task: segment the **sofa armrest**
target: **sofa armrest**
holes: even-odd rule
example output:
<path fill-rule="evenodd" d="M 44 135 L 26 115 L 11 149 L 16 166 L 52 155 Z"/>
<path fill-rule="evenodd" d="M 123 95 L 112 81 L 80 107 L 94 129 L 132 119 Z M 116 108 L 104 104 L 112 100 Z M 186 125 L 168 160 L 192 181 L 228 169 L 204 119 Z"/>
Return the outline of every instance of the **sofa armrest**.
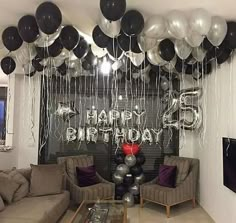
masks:
<path fill-rule="evenodd" d="M 150 181 L 145 183 L 140 186 L 143 186 L 152 184 L 156 184 L 158 179 L 158 176 L 156 177 Z"/>

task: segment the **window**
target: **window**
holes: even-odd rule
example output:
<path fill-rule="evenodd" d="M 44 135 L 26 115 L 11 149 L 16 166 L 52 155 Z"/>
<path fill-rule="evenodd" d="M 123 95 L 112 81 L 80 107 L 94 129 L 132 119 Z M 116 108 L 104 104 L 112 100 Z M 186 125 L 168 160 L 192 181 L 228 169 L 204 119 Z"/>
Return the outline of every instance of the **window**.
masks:
<path fill-rule="evenodd" d="M 5 145 L 6 129 L 6 114 L 7 98 L 7 87 L 0 87 L 0 145 Z"/>

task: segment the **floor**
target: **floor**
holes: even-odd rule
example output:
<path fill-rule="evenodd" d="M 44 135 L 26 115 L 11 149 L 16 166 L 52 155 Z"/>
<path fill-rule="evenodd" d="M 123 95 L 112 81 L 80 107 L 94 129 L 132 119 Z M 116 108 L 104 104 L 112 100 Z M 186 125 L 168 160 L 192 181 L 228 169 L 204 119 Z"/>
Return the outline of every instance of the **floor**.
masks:
<path fill-rule="evenodd" d="M 171 212 L 171 217 L 167 220 L 165 213 L 165 209 L 164 207 L 157 204 L 151 203 L 146 203 L 143 208 L 141 208 L 137 205 L 131 208 L 128 208 L 128 223 L 155 223 L 153 222 L 162 223 L 214 223 L 214 222 L 204 210 L 199 206 L 193 209 L 191 205 L 191 202 L 186 202 L 186 203 L 172 207 Z M 69 219 L 73 216 L 74 212 L 74 211 L 70 210 L 69 209 L 63 218 L 60 222 L 61 223 L 68 223 Z"/>

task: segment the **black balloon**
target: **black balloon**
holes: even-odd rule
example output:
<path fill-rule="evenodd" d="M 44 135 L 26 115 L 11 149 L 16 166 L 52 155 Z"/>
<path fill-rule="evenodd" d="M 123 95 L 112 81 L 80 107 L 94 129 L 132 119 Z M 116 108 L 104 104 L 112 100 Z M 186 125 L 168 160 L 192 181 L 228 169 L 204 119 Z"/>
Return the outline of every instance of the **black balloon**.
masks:
<path fill-rule="evenodd" d="M 115 188 L 116 195 L 118 195 L 122 197 L 127 191 L 128 193 L 127 187 L 123 184 L 118 184 L 120 185 L 116 185 Z"/>
<path fill-rule="evenodd" d="M 63 76 L 66 75 L 67 70 L 67 66 L 66 66 L 65 62 L 57 68 L 58 72 Z"/>
<path fill-rule="evenodd" d="M 236 22 L 230 21 L 232 22 L 227 22 L 227 33 L 225 38 L 226 42 L 227 40 L 228 46 L 230 49 L 235 49 L 236 47 Z"/>
<path fill-rule="evenodd" d="M 207 50 L 207 51 L 211 49 L 212 47 L 213 49 L 213 46 L 209 40 L 208 41 L 207 37 L 205 37 L 202 43 L 202 45 L 203 49 Z"/>
<path fill-rule="evenodd" d="M 130 173 L 135 176 L 139 176 L 143 171 L 142 167 L 140 165 L 137 165 L 130 167 Z"/>
<path fill-rule="evenodd" d="M 212 63 L 208 62 L 210 63 L 201 64 L 200 62 L 198 65 L 198 71 L 201 73 L 206 74 L 210 74 L 212 71 Z"/>
<path fill-rule="evenodd" d="M 98 25 L 93 29 L 92 36 L 94 41 L 97 46 L 101 48 L 106 48 L 111 38 L 104 34 Z"/>
<path fill-rule="evenodd" d="M 109 19 L 107 20 L 115 21 L 120 19 L 124 14 L 126 10 L 126 0 L 100 0 L 100 7 L 101 11 L 105 18 Z"/>
<path fill-rule="evenodd" d="M 136 36 L 141 33 L 144 27 L 144 19 L 141 13 L 136 10 L 131 10 L 126 12 L 121 21 L 121 27 L 124 33 L 129 36 Z"/>
<path fill-rule="evenodd" d="M 32 43 L 33 42 L 37 39 L 39 35 L 39 31 L 37 23 L 34 16 L 29 15 L 25 15 L 19 20 L 18 24 L 18 28 L 19 34 L 24 41 L 28 43 Z"/>
<path fill-rule="evenodd" d="M 134 177 L 130 174 L 128 174 L 124 176 L 123 181 L 124 185 L 129 186 L 131 186 L 134 182 Z"/>
<path fill-rule="evenodd" d="M 174 43 L 169 39 L 165 39 L 161 41 L 159 45 L 159 53 L 163 60 L 164 59 L 166 61 L 170 61 L 174 58 L 175 54 Z"/>
<path fill-rule="evenodd" d="M 33 71 L 24 75 L 28 76 L 26 77 L 33 77 L 35 75 L 36 71 L 35 69 L 34 71 Z"/>
<path fill-rule="evenodd" d="M 225 63 L 223 62 L 227 61 L 230 56 L 232 52 L 232 49 L 229 49 L 227 48 L 223 50 L 221 54 L 217 57 L 217 63 L 220 64 Z"/>
<path fill-rule="evenodd" d="M 135 53 L 140 53 L 142 52 L 138 45 L 137 37 L 130 37 L 125 34 L 123 33 L 125 32 L 121 32 L 119 36 L 118 37 L 118 43 L 120 47 L 123 51 L 131 51 Z"/>
<path fill-rule="evenodd" d="M 176 71 L 180 73 L 184 72 L 186 68 L 186 65 L 183 60 L 181 60 L 178 56 L 176 62 L 175 67 Z"/>
<path fill-rule="evenodd" d="M 72 50 L 76 47 L 79 42 L 79 38 L 80 38 L 78 31 L 72 26 L 69 25 L 64 27 L 63 28 L 60 34 L 60 39 L 63 46 L 68 50 Z"/>
<path fill-rule="evenodd" d="M 92 63 L 90 63 L 86 60 L 85 60 L 82 62 L 82 66 L 84 70 L 92 70 L 93 68 L 94 67 L 90 64 Z"/>
<path fill-rule="evenodd" d="M 87 54 L 84 58 L 84 60 L 85 60 L 90 64 L 92 65 L 92 63 L 93 65 L 96 57 L 94 55 L 90 49 Z"/>
<path fill-rule="evenodd" d="M 48 52 L 51 57 L 55 57 L 57 56 L 62 52 L 63 46 L 59 38 L 55 40 L 53 44 L 48 47 Z"/>
<path fill-rule="evenodd" d="M 136 164 L 139 165 L 143 165 L 144 164 L 146 160 L 144 154 L 142 153 L 138 153 L 136 156 Z"/>
<path fill-rule="evenodd" d="M 44 67 L 44 66 L 41 65 L 40 62 L 41 61 L 43 60 L 37 56 L 32 60 L 32 65 L 35 69 L 35 70 L 39 72 L 43 71 Z"/>
<path fill-rule="evenodd" d="M 81 38 L 78 45 L 77 44 L 76 48 L 73 49 L 73 52 L 77 58 L 78 57 L 80 59 L 81 59 L 86 56 L 89 50 L 89 48 L 88 44 L 85 39 Z"/>
<path fill-rule="evenodd" d="M 16 64 L 13 58 L 9 57 L 6 57 L 2 59 L 1 62 L 1 67 L 4 73 L 8 75 L 14 71 L 16 67 Z"/>
<path fill-rule="evenodd" d="M 124 158 L 125 158 L 124 154 L 117 153 L 114 158 L 114 160 L 117 165 L 125 163 L 124 162 Z"/>
<path fill-rule="evenodd" d="M 60 10 L 56 5 L 51 2 L 45 2 L 41 4 L 40 4 L 37 9 L 36 12 L 36 19 L 39 27 L 44 33 L 49 34 L 53 34 L 58 29 L 61 24 L 62 20 L 62 15 Z"/>
<path fill-rule="evenodd" d="M 196 64 L 187 64 L 185 68 L 185 74 L 189 74 L 189 75 L 194 73 L 194 72 L 196 68 Z"/>
<path fill-rule="evenodd" d="M 12 27 L 8 27 L 3 31 L 2 36 L 2 40 L 5 47 L 10 51 L 14 51 L 18 49 L 22 45 L 23 41 L 20 36 L 18 32 L 17 27 L 11 26 Z"/>
<path fill-rule="evenodd" d="M 36 47 L 36 51 L 39 58 L 44 59 L 49 57 L 49 53 L 48 48 L 40 47 Z"/>
<path fill-rule="evenodd" d="M 109 41 L 107 48 L 108 53 L 113 57 L 115 58 L 119 58 L 121 56 L 123 52 L 120 48 L 118 44 L 118 43 L 117 39 L 113 39 Z"/>

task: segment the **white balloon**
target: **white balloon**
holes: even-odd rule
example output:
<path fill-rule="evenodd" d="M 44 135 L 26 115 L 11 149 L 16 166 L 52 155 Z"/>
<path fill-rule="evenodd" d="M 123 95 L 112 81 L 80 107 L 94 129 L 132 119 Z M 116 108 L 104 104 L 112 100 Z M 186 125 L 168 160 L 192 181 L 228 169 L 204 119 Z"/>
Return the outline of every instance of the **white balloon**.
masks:
<path fill-rule="evenodd" d="M 193 48 L 192 55 L 198 62 L 204 61 L 202 60 L 204 59 L 206 54 L 206 50 L 205 50 L 201 47 L 195 47 L 197 48 Z"/>
<path fill-rule="evenodd" d="M 157 40 L 153 38 L 148 37 L 144 35 L 139 35 L 137 39 L 139 47 L 143 52 L 145 52 L 151 49 L 157 44 Z"/>
<path fill-rule="evenodd" d="M 96 44 L 92 44 L 91 46 L 91 50 L 93 54 L 99 58 L 103 57 L 107 54 L 107 50 L 103 48 L 98 47 Z"/>
<path fill-rule="evenodd" d="M 203 35 L 207 35 L 208 31 L 209 32 L 211 25 L 211 18 L 210 14 L 204 9 L 200 8 L 192 11 L 191 14 L 189 21 L 189 25 L 193 32 L 195 32 L 203 36 Z"/>
<path fill-rule="evenodd" d="M 165 32 L 166 28 L 165 21 L 164 17 L 163 17 L 159 15 L 157 15 L 150 17 L 146 22 L 143 31 L 143 32 L 146 37 L 153 38 L 160 38 Z"/>
<path fill-rule="evenodd" d="M 128 52 L 126 52 L 126 54 L 130 59 L 132 63 L 136 66 L 140 66 L 143 62 L 145 59 L 145 53 L 134 53 L 130 51 Z"/>
<path fill-rule="evenodd" d="M 107 19 L 101 14 L 99 24 L 100 29 L 104 32 L 103 33 L 112 38 L 116 37 L 120 33 L 121 25 L 120 20 L 114 21 L 110 21 Z"/>
<path fill-rule="evenodd" d="M 191 46 L 193 47 L 197 47 L 200 46 L 204 38 L 205 37 L 200 34 L 194 31 L 190 31 L 187 37 L 185 37 L 185 41 Z"/>
<path fill-rule="evenodd" d="M 26 64 L 34 58 L 37 54 L 37 52 L 34 44 L 30 43 L 28 43 L 24 42 L 20 48 L 14 52 L 13 51 L 13 56 L 14 54 L 16 58 L 18 63 L 22 64 L 22 65 Z"/>
<path fill-rule="evenodd" d="M 188 23 L 187 19 L 183 13 L 183 12 L 176 10 L 174 10 L 169 13 L 168 12 L 167 21 L 167 29 L 170 35 L 175 38 L 180 39 L 186 37 L 188 30 Z"/>
<path fill-rule="evenodd" d="M 183 60 L 188 58 L 192 51 L 192 47 L 183 39 L 180 40 L 176 39 L 174 45 L 176 54 Z"/>
<path fill-rule="evenodd" d="M 212 22 L 211 27 L 207 35 L 208 40 L 215 46 L 219 46 L 223 41 L 227 33 L 227 24 L 224 18 L 223 18 L 219 16 L 213 16 L 212 18 Z"/>

